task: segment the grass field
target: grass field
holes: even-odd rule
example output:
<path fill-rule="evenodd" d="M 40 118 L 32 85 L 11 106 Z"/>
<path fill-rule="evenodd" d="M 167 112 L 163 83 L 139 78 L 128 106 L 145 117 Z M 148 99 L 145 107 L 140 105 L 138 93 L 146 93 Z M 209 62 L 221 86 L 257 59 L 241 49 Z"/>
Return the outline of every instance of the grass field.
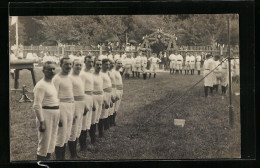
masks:
<path fill-rule="evenodd" d="M 228 122 L 229 113 L 228 108 L 228 95 L 222 101 L 220 93 L 206 99 L 204 97 L 203 86 L 202 82 L 180 99 L 173 104 L 171 103 L 186 91 L 190 87 L 202 78 L 202 76 L 194 75 L 171 75 L 167 72 L 159 72 L 156 79 L 151 78 L 150 80 L 137 79 L 124 80 L 124 94 L 120 109 L 117 116 L 117 126 L 105 132 L 104 138 L 98 140 L 95 150 L 79 153 L 83 160 L 108 160 L 131 159 L 201 159 L 224 158 L 240 158 L 241 145 L 240 128 L 240 105 L 239 96 L 233 96 L 235 100 L 233 101 L 234 111 L 234 128 L 230 128 Z M 37 130 L 35 122 L 35 115 L 32 109 L 32 103 L 17 103 L 21 97 L 21 93 L 17 92 L 10 92 L 10 129 L 11 161 L 32 160 L 36 160 L 37 138 Z M 20 87 L 25 83 L 29 91 L 33 90 L 32 80 L 29 71 L 23 70 L 20 75 Z M 185 119 L 186 121 L 184 128 L 174 125 L 174 119 Z M 40 68 L 36 68 L 36 78 L 37 82 L 43 76 Z M 239 91 L 239 85 L 233 85 L 234 91 Z M 13 79 L 10 78 L 10 87 L 13 88 Z M 33 100 L 33 94 L 28 92 L 28 96 Z M 68 151 L 65 157 L 69 158 Z"/>

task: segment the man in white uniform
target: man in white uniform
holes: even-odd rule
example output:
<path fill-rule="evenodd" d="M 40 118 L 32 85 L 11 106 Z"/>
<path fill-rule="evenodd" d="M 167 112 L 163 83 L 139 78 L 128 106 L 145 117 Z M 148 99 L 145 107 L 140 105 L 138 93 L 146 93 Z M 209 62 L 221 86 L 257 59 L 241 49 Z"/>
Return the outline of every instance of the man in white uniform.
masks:
<path fill-rule="evenodd" d="M 55 148 L 56 159 L 60 160 L 64 160 L 65 158 L 66 143 L 67 143 L 71 134 L 72 123 L 75 110 L 73 90 L 73 82 L 69 76 L 69 72 L 71 71 L 72 63 L 70 59 L 68 58 L 63 58 L 60 60 L 61 72 L 58 74 L 54 76 L 53 81 L 58 94 L 58 98 L 60 99 L 60 126 L 62 123 L 62 127 L 59 127 L 57 135 L 56 147 Z"/>
<path fill-rule="evenodd" d="M 52 80 L 55 74 L 55 65 L 51 62 L 46 62 L 43 67 L 44 78 L 39 81 L 36 85 L 33 91 L 34 93 L 34 101 L 33 108 L 36 115 L 36 121 L 38 129 L 38 139 L 39 141 L 37 151 L 37 160 L 49 160 L 51 155 L 54 151 L 55 147 L 58 128 L 59 118 L 60 118 L 59 101 L 57 92 Z"/>
<path fill-rule="evenodd" d="M 201 63 L 201 59 L 202 61 L 201 55 L 197 54 L 196 57 L 196 68 L 198 72 L 198 75 L 200 75 Z"/>
<path fill-rule="evenodd" d="M 120 69 L 122 65 L 122 61 L 121 60 L 117 60 L 116 62 L 115 77 L 116 93 L 116 98 L 118 99 L 115 103 L 115 108 L 113 116 L 113 123 L 114 127 L 116 124 L 115 119 L 122 99 L 123 93 L 123 85 L 122 78 L 120 74 L 119 69 Z"/>
<path fill-rule="evenodd" d="M 136 71 L 135 58 L 133 54 L 129 54 L 131 55 L 131 59 L 132 63 L 131 65 L 132 77 L 134 78 L 135 75 L 133 75 L 137 72 Z M 136 76 L 137 78 L 137 75 Z"/>
<path fill-rule="evenodd" d="M 215 89 L 217 93 L 218 91 L 218 87 L 220 83 L 221 85 L 221 71 L 220 66 L 221 68 L 220 64 L 220 60 L 219 62 L 220 57 L 221 56 L 218 55 L 214 56 L 213 63 L 214 61 L 214 67 L 213 65 L 214 70 L 213 77 L 214 75 L 213 79 L 214 78 L 213 86 L 213 90 Z"/>
<path fill-rule="evenodd" d="M 151 72 L 149 75 L 149 79 L 151 77 L 151 73 L 155 73 L 154 74 L 154 78 L 156 78 L 156 74 L 158 66 L 158 64 L 161 60 L 158 58 L 157 58 L 155 53 L 153 53 L 151 58 L 148 59 L 151 61 Z"/>
<path fill-rule="evenodd" d="M 93 70 L 92 68 L 94 63 L 94 59 L 93 57 L 89 55 L 90 56 L 86 56 L 84 61 L 85 65 L 85 68 L 82 72 L 81 70 L 80 76 L 82 80 L 84 86 L 85 96 L 85 111 L 83 115 L 82 123 L 81 134 L 79 138 L 80 146 L 82 151 L 85 151 L 87 146 L 86 144 L 87 136 L 87 131 L 91 130 L 90 129 L 92 117 L 93 101 L 92 93 L 93 91 L 93 84 L 94 86 L 93 79 Z"/>
<path fill-rule="evenodd" d="M 99 121 L 102 109 L 103 99 L 103 79 L 100 73 L 102 65 L 102 61 L 100 60 L 96 60 L 95 65 L 95 70 L 93 74 L 94 87 L 93 88 L 93 103 L 95 107 L 95 110 L 92 111 L 92 117 L 90 131 L 91 143 L 94 144 L 95 144 L 96 138 L 96 127 L 98 123 L 99 125 Z M 100 132 L 99 133 L 100 135 Z"/>
<path fill-rule="evenodd" d="M 195 58 L 192 54 L 190 57 L 190 65 L 191 75 L 194 75 L 195 63 Z"/>
<path fill-rule="evenodd" d="M 113 126 L 113 115 L 115 111 L 115 103 L 118 99 L 116 94 L 116 90 L 115 75 L 115 71 L 114 64 L 115 64 L 114 60 L 110 60 L 112 59 L 108 60 L 110 61 L 110 65 L 108 73 L 111 80 L 112 86 L 111 101 L 109 111 L 108 122 L 109 120 L 109 127 L 112 126 Z"/>
<path fill-rule="evenodd" d="M 71 156 L 71 159 L 80 158 L 77 154 L 77 149 L 76 151 L 77 143 L 77 138 L 79 138 L 81 132 L 82 120 L 85 107 L 85 99 L 83 83 L 79 75 L 82 68 L 82 64 L 79 59 L 74 59 L 72 67 L 73 67 L 73 70 L 71 74 L 70 75 L 71 80 L 72 78 L 73 84 L 73 91 L 75 103 L 75 110 L 72 127 L 71 131 L 71 135 L 68 142 L 69 147 Z"/>
<path fill-rule="evenodd" d="M 214 79 L 212 74 L 214 73 L 210 71 L 214 70 L 213 69 L 214 65 L 213 59 L 212 61 L 211 56 L 212 55 L 208 54 L 206 56 L 206 60 L 204 61 L 203 70 L 204 70 L 203 73 L 205 78 L 204 79 L 204 87 L 205 97 L 209 96 L 208 95 L 208 88 L 210 88 L 210 93 L 213 94 L 213 85 Z"/>
<path fill-rule="evenodd" d="M 142 52 L 140 52 L 140 56 L 139 54 L 135 59 L 135 63 L 136 75 L 139 79 L 140 77 L 141 68 L 142 64 L 141 66 L 142 60 L 141 55 L 142 57 Z"/>
<path fill-rule="evenodd" d="M 142 53 L 141 62 L 142 68 L 141 66 L 142 69 L 141 70 L 143 74 L 143 79 L 145 80 L 147 77 L 147 56 L 143 54 Z"/>
<path fill-rule="evenodd" d="M 176 55 L 175 54 L 171 54 L 169 57 L 170 65 L 170 74 L 173 73 L 174 75 L 175 65 Z"/>
<path fill-rule="evenodd" d="M 108 74 L 108 70 L 109 70 L 110 63 L 109 59 L 103 59 L 102 62 L 102 70 L 101 74 L 103 81 L 103 108 L 101 112 L 100 118 L 98 126 L 99 132 L 99 137 L 103 137 L 103 129 L 106 130 L 108 129 L 108 119 L 109 109 L 111 101 L 112 85 L 111 80 Z"/>
<path fill-rule="evenodd" d="M 181 74 L 182 74 L 182 70 L 183 58 L 179 53 L 176 57 L 177 64 L 176 65 L 176 70 L 178 74 L 180 70 Z"/>
<path fill-rule="evenodd" d="M 125 73 L 125 78 L 128 79 L 129 79 L 131 73 L 132 61 L 130 57 L 130 54 L 127 54 L 127 57 L 124 61 L 124 65 L 125 71 L 124 69 Z"/>
<path fill-rule="evenodd" d="M 185 63 L 185 75 L 188 74 L 189 74 L 190 66 L 190 58 L 189 53 L 186 54 Z"/>

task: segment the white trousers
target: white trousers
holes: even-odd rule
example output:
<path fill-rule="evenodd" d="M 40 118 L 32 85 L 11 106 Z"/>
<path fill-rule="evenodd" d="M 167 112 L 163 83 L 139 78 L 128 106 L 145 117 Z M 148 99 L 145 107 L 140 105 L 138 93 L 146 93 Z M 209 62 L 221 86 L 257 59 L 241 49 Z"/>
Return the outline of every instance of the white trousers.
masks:
<path fill-rule="evenodd" d="M 101 116 L 100 114 L 100 119 L 104 119 L 108 117 L 109 112 L 109 108 L 107 109 L 106 110 L 104 104 L 102 107 Z M 111 98 L 111 93 L 104 92 L 103 95 L 103 100 L 106 100 L 110 106 Z"/>
<path fill-rule="evenodd" d="M 93 102 L 96 108 L 96 110 L 92 112 L 92 117 L 91 124 L 99 123 L 99 121 L 102 109 L 103 99 L 103 95 L 93 95 Z"/>
<path fill-rule="evenodd" d="M 84 130 L 90 130 L 92 115 L 93 102 L 93 98 L 92 95 L 89 95 L 85 94 L 85 105 L 89 110 L 85 116 L 84 115 L 82 121 L 82 125 L 81 129 Z"/>
<path fill-rule="evenodd" d="M 195 69 L 195 62 L 191 62 L 193 63 L 190 63 L 190 68 L 191 70 Z"/>
<path fill-rule="evenodd" d="M 85 101 L 75 101 L 75 110 L 74 119 L 72 124 L 71 135 L 69 139 L 69 141 L 75 141 L 77 137 L 78 138 L 79 138 L 81 131 L 82 123 L 81 125 L 83 116 L 85 105 Z"/>
<path fill-rule="evenodd" d="M 110 107 L 109 110 L 109 115 L 108 113 L 109 117 L 111 114 L 112 116 L 115 110 L 115 103 L 113 103 L 113 107 Z M 117 97 L 116 90 L 116 88 L 112 88 L 112 90 L 111 97 L 112 95 L 115 99 Z"/>
<path fill-rule="evenodd" d="M 65 143 L 67 143 L 71 134 L 71 130 L 72 126 L 73 118 L 75 110 L 75 104 L 73 103 L 60 102 L 60 119 L 62 123 L 62 127 L 58 127 L 58 131 L 57 135 L 56 146 L 63 147 Z"/>
<path fill-rule="evenodd" d="M 60 115 L 60 110 L 58 109 L 42 109 L 42 111 L 44 119 L 46 125 L 46 129 L 44 132 L 40 132 L 39 129 L 40 124 L 37 118 L 36 119 L 36 124 L 38 131 L 38 137 L 39 143 L 38 141 L 37 155 L 44 156 L 44 157 L 47 156 L 47 153 L 53 153 L 55 149 L 57 134 L 58 130 L 58 126 Z"/>
<path fill-rule="evenodd" d="M 182 68 L 182 62 L 180 61 L 178 61 L 176 65 L 176 69 L 179 70 L 183 69 Z"/>
<path fill-rule="evenodd" d="M 156 73 L 157 71 L 157 64 L 151 64 L 151 71 L 149 72 Z"/>
<path fill-rule="evenodd" d="M 115 112 L 117 112 L 119 108 L 122 98 L 123 94 L 123 90 L 116 90 L 116 93 L 119 99 L 116 103 L 115 101 Z"/>
<path fill-rule="evenodd" d="M 176 67 L 176 63 L 173 61 L 171 61 L 170 64 L 170 69 L 175 69 Z"/>

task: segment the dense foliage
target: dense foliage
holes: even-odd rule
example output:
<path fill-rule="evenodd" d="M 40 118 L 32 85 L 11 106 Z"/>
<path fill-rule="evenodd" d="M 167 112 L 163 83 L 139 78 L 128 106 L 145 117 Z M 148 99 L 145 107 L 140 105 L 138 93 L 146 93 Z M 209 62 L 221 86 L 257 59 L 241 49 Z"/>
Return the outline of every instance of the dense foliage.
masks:
<path fill-rule="evenodd" d="M 100 15 L 78 16 L 19 16 L 18 22 L 19 32 L 19 43 L 26 45 L 44 45 L 73 44 L 96 45 L 107 40 L 115 41 L 115 39 L 119 39 L 121 43 L 125 43 L 126 39 L 135 41 L 138 43 L 142 43 L 142 37 L 155 31 L 159 28 L 162 28 L 164 32 L 178 36 L 177 45 L 211 45 L 213 41 L 222 44 L 227 44 L 227 18 L 230 17 L 231 43 L 233 45 L 239 44 L 239 28 L 238 15 L 212 15 L 186 14 L 184 15 Z M 15 25 L 10 25 L 10 43 L 15 45 Z"/>

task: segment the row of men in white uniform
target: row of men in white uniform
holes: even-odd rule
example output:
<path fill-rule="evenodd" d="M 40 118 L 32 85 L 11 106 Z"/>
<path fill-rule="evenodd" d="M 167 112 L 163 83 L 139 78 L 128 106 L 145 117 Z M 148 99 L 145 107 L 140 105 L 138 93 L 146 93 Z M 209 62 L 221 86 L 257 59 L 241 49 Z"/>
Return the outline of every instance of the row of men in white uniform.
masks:
<path fill-rule="evenodd" d="M 131 74 L 136 77 L 140 78 L 140 73 L 144 74 L 143 75 L 143 78 L 146 79 L 147 72 L 148 74 L 149 72 L 149 77 L 150 79 L 152 72 L 154 75 L 154 79 L 156 76 L 156 75 L 158 68 L 158 63 L 162 61 L 160 59 L 155 56 L 157 55 L 153 53 L 151 57 L 149 58 L 141 52 L 136 56 L 135 58 L 133 53 L 125 53 L 120 56 L 117 52 L 114 56 L 111 54 L 107 55 L 101 55 L 97 58 L 100 58 L 98 59 L 107 58 L 115 60 L 121 59 L 122 61 L 123 66 L 120 70 L 122 75 L 123 73 L 125 74 L 125 78 L 129 79 L 130 75 Z M 150 61 L 151 66 L 148 66 L 148 61 Z"/>
<path fill-rule="evenodd" d="M 67 145 L 68 143 L 71 159 L 79 158 L 77 151 L 77 140 L 79 140 L 80 148 L 84 152 L 87 148 L 87 132 L 89 132 L 92 148 L 96 141 L 96 127 L 98 127 L 99 137 L 103 137 L 103 130 L 107 130 L 110 126 L 115 126 L 115 119 L 119 108 L 123 93 L 123 87 L 122 78 L 119 71 L 122 65 L 122 61 L 117 59 L 116 63 L 111 59 L 96 60 L 93 70 L 94 56 L 86 56 L 84 61 L 86 69 L 82 70 L 82 62 L 76 58 L 73 62 L 70 58 L 63 58 L 60 60 L 61 72 L 55 75 L 55 65 L 49 61 L 43 64 L 43 69 L 44 77 L 37 83 L 34 89 L 34 101 L 33 108 L 35 112 L 38 131 L 38 137 L 39 141 L 37 151 L 37 160 L 49 160 L 51 155 L 55 150 L 56 160 L 65 160 L 66 143 Z"/>
<path fill-rule="evenodd" d="M 195 66 L 198 73 L 198 75 L 200 75 L 201 63 L 201 59 L 202 61 L 201 55 L 196 54 L 196 56 L 194 56 L 191 54 L 187 53 L 184 61 L 182 54 L 181 56 L 179 53 L 178 55 L 176 51 L 174 55 L 174 53 L 169 56 L 170 64 L 170 74 L 172 73 L 174 74 L 175 69 L 177 74 L 178 72 L 179 74 L 179 70 L 182 74 L 182 70 L 183 68 L 185 70 L 185 74 L 189 74 L 189 72 L 190 70 L 192 75 L 194 74 Z"/>
<path fill-rule="evenodd" d="M 208 87 L 212 96 L 214 88 L 218 93 L 218 86 L 221 85 L 222 91 L 222 99 L 225 97 L 223 97 L 226 93 L 227 87 L 229 84 L 229 68 L 228 59 L 223 57 L 221 61 L 220 56 L 217 55 L 213 57 L 212 56 L 211 54 L 207 54 L 206 56 L 206 60 L 205 60 L 203 65 L 204 83 L 204 87 L 205 97 L 209 96 L 208 95 Z M 231 79 L 234 77 L 239 77 L 239 59 L 237 58 L 231 60 Z"/>

